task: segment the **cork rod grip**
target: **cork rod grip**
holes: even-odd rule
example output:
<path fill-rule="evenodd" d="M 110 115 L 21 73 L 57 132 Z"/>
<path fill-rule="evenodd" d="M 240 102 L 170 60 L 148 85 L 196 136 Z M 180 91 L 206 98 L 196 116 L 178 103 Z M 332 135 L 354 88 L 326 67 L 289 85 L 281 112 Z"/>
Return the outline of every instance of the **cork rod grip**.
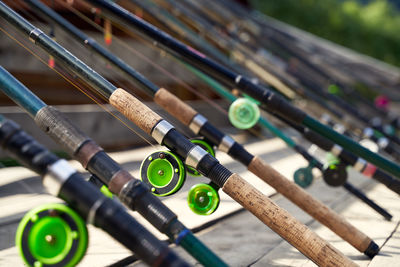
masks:
<path fill-rule="evenodd" d="M 154 97 L 155 102 L 169 113 L 181 121 L 184 125 L 189 125 L 193 118 L 197 113 L 195 110 L 171 93 L 164 88 L 160 88 L 156 93 Z"/>
<path fill-rule="evenodd" d="M 120 112 L 144 131 L 150 135 L 152 129 L 162 118 L 136 98 L 123 89 L 119 88 L 113 92 L 109 99 L 110 104 Z"/>
<path fill-rule="evenodd" d="M 292 216 L 285 210 L 273 203 L 270 199 L 244 180 L 238 174 L 234 174 L 227 179 L 222 189 L 226 193 L 245 208 L 252 213 L 265 224 L 287 241 L 307 257 L 319 266 L 357 266 L 357 265 L 328 243 Z"/>
<path fill-rule="evenodd" d="M 290 181 L 266 163 L 256 155 L 248 166 L 248 169 L 291 201 L 321 223 L 325 225 L 335 233 L 353 246 L 361 252 L 365 252 L 372 240 L 371 239 L 348 222 L 342 217 L 318 200 L 313 197 L 308 193 L 293 182 Z"/>

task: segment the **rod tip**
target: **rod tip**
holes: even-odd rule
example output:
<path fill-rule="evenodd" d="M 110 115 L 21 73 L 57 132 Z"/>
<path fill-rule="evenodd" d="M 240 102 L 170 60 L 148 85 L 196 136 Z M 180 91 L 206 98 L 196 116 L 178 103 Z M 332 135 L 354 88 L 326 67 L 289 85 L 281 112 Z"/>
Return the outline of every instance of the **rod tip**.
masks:
<path fill-rule="evenodd" d="M 372 258 L 376 255 L 378 254 L 379 250 L 379 246 L 373 241 L 372 240 L 368 247 L 364 252 L 364 254 L 371 258 Z"/>

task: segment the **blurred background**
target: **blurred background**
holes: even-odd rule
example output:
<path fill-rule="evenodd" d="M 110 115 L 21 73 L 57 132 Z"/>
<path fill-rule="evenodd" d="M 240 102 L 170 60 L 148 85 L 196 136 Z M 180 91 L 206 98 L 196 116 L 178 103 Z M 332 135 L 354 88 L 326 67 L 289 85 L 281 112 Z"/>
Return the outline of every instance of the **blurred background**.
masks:
<path fill-rule="evenodd" d="M 400 0 L 326 0 L 322 1 L 316 0 L 284 0 L 274 1 L 250 0 L 249 4 L 272 17 L 339 44 L 365 54 L 394 65 L 400 66 Z"/>

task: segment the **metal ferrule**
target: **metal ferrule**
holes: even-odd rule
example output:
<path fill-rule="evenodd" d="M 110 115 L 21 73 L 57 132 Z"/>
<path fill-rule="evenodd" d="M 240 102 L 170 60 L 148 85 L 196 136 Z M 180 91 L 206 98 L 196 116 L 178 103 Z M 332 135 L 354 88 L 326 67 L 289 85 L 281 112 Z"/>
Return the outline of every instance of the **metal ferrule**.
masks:
<path fill-rule="evenodd" d="M 362 172 L 364 169 L 367 163 L 364 159 L 360 158 L 358 158 L 356 163 L 353 165 L 353 169 L 354 169 L 359 172 Z"/>
<path fill-rule="evenodd" d="M 320 119 L 320 122 L 326 124 L 328 124 L 331 120 L 331 119 L 330 115 L 329 115 L 325 113 L 323 114 L 322 115 Z"/>
<path fill-rule="evenodd" d="M 369 138 L 372 136 L 373 136 L 374 132 L 372 128 L 367 127 L 367 128 L 364 129 L 363 134 L 364 137 Z"/>
<path fill-rule="evenodd" d="M 66 160 L 62 159 L 61 159 L 53 163 L 50 167 L 49 165 L 47 173 L 44 177 L 43 180 L 43 184 L 47 190 L 47 191 L 53 195 L 58 196 L 59 193 L 63 185 L 71 176 L 72 175 L 77 172 L 74 168 L 72 168 Z"/>
<path fill-rule="evenodd" d="M 87 224 L 91 224 L 94 225 L 96 216 L 96 213 L 99 207 L 103 204 L 104 200 L 104 198 L 99 198 L 92 206 L 89 211 L 86 220 Z"/>
<path fill-rule="evenodd" d="M 36 28 L 32 30 L 29 34 L 29 40 L 33 42 L 34 43 L 36 43 L 37 38 L 42 34 L 43 34 L 43 31 L 39 30 L 41 29 Z"/>
<path fill-rule="evenodd" d="M 189 127 L 192 131 L 193 133 L 198 134 L 200 131 L 203 125 L 208 121 L 205 117 L 200 114 L 196 114 L 198 115 L 195 115 L 191 122 L 190 121 Z"/>
<path fill-rule="evenodd" d="M 235 79 L 235 83 L 238 84 L 242 78 L 241 74 L 240 76 L 239 74 Z"/>
<path fill-rule="evenodd" d="M 383 149 L 387 147 L 389 144 L 389 142 L 388 138 L 384 137 L 380 137 L 382 138 L 379 138 L 377 142 L 379 147 Z"/>
<path fill-rule="evenodd" d="M 230 136 L 226 135 L 225 135 L 221 141 L 218 147 L 219 150 L 224 152 L 227 153 L 234 144 L 235 142 Z"/>
<path fill-rule="evenodd" d="M 186 158 L 185 163 L 187 165 L 196 169 L 199 163 L 202 159 L 202 158 L 208 154 L 206 151 L 199 146 L 196 145 L 190 150 Z"/>
<path fill-rule="evenodd" d="M 168 122 L 165 120 L 161 120 L 153 129 L 151 134 L 154 139 L 161 145 L 164 138 L 170 130 L 174 129 L 174 126 L 173 126 Z"/>
<path fill-rule="evenodd" d="M 334 155 L 337 156 L 339 156 L 343 149 L 342 147 L 336 144 L 331 148 L 330 152 Z"/>
<path fill-rule="evenodd" d="M 334 130 L 339 133 L 343 134 L 345 131 L 346 130 L 344 125 L 342 124 L 335 124 L 333 127 Z"/>

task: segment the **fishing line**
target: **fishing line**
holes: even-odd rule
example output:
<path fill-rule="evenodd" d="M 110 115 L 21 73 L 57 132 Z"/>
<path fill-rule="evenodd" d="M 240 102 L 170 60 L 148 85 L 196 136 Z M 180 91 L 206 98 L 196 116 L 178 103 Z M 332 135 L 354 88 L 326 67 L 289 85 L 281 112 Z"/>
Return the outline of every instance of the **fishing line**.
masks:
<path fill-rule="evenodd" d="M 177 83 L 208 103 L 217 109 L 224 114 L 228 114 L 222 107 L 217 104 L 215 104 L 206 96 L 200 93 L 195 89 L 185 82 L 161 66 L 155 63 L 145 55 L 141 53 L 121 39 L 115 36 L 113 36 L 115 40 L 127 49 L 142 59 L 147 63 L 167 76 Z M 90 24 L 96 29 L 103 32 L 103 28 L 91 20 L 85 15 L 73 7 L 64 3 L 60 0 L 56 0 L 61 3 L 68 8 L 78 16 Z M 151 47 L 155 51 L 159 52 L 151 46 L 148 46 L 149 42 L 141 37 L 134 34 L 125 27 L 122 26 L 113 22 L 113 25 L 135 39 L 141 42 L 147 46 L 145 47 Z M 105 17 L 101 12 L 99 16 Z M 94 8 L 88 7 L 91 11 Z M 79 1 L 80 4 L 83 1 Z M 163 56 L 166 53 L 162 53 Z M 168 56 L 172 59 L 173 57 Z"/>
<path fill-rule="evenodd" d="M 45 60 L 44 60 L 37 54 L 10 34 L 1 26 L 0 27 L 0 31 L 7 35 L 10 38 L 27 51 L 42 63 L 47 66 L 55 72 L 74 87 L 77 89 L 98 105 L 104 110 L 118 120 L 129 129 L 129 130 L 137 135 L 153 147 L 155 147 L 155 145 L 153 144 L 142 135 L 136 131 L 130 126 L 120 118 L 117 116 L 108 108 L 103 104 L 102 104 L 96 99 L 90 95 L 83 89 L 82 89 L 69 78 L 54 68 L 51 68 Z"/>
<path fill-rule="evenodd" d="M 193 88 L 185 82 L 181 80 L 176 76 L 167 71 L 166 69 L 161 66 L 157 65 L 146 56 L 127 44 L 127 43 L 123 41 L 118 38 L 115 39 L 130 51 L 131 51 L 144 60 L 153 66 L 160 71 L 172 78 L 176 82 L 181 85 L 186 89 L 194 93 L 206 102 L 217 109 L 225 116 L 229 113 L 214 101 L 198 91 Z M 78 16 L 88 22 L 94 27 L 100 31 L 102 31 L 101 27 L 93 22 L 94 21 L 89 21 L 89 18 L 80 12 L 73 8 L 74 7 L 69 6 L 68 8 L 73 9 L 72 12 L 76 12 Z M 137 38 L 133 33 L 124 28 L 119 25 L 117 25 L 120 29 L 136 39 L 140 39 L 140 40 L 144 45 L 148 46 L 148 41 L 141 38 L 141 37 Z M 256 128 L 252 128 L 247 130 L 260 139 L 265 138 L 265 135 Z M 192 72 L 188 71 L 184 64 L 177 59 L 169 55 L 168 56 L 169 58 L 176 62 L 184 66 L 184 70 L 188 72 L 196 77 Z M 206 82 L 200 81 L 205 84 L 209 87 L 210 86 Z M 212 91 L 214 90 L 209 89 L 209 92 L 216 93 Z M 168 55 L 165 53 L 161 53 L 161 55 Z M 99 16 L 102 16 L 101 12 Z M 156 49 L 153 46 L 152 49 Z"/>

